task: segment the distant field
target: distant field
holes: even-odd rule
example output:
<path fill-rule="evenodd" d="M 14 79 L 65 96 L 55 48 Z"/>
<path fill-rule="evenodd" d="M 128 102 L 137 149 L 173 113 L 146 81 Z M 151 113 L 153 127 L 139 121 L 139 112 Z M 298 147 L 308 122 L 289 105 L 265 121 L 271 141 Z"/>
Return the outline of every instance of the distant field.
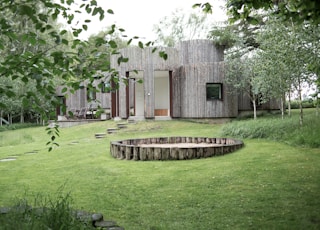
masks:
<path fill-rule="evenodd" d="M 158 161 L 142 162 L 118 160 L 111 157 L 109 151 L 110 141 L 133 138 L 160 136 L 196 136 L 221 137 L 224 125 L 205 121 L 201 122 L 172 120 L 174 121 L 148 121 L 128 125 L 128 128 L 102 139 L 95 139 L 94 134 L 104 132 L 109 127 L 116 127 L 115 121 L 108 121 L 68 128 L 61 129 L 61 137 L 57 140 L 61 146 L 48 153 L 45 143 L 49 140 L 43 127 L 39 127 L 0 132 L 0 158 L 17 157 L 14 161 L 0 162 L 0 206 L 9 206 L 13 204 L 16 197 L 20 198 L 24 197 L 31 201 L 39 194 L 55 194 L 62 185 L 66 193 L 71 192 L 74 208 L 104 213 L 105 219 L 112 219 L 128 230 L 155 229 L 206 229 L 320 229 L 320 148 L 301 147 L 266 139 L 243 139 L 245 147 L 233 153 L 224 156 L 203 159 L 182 161 Z"/>

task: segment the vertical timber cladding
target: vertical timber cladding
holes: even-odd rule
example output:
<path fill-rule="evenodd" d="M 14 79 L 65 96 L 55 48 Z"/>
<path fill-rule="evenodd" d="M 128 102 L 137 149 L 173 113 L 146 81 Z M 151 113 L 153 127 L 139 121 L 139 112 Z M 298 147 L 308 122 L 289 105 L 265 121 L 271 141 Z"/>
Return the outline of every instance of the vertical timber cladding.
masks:
<path fill-rule="evenodd" d="M 139 71 L 143 71 L 143 77 L 144 103 L 144 116 L 147 118 L 153 118 L 155 105 L 154 104 L 154 71 L 160 70 L 169 71 L 174 71 L 177 66 L 178 61 L 177 50 L 174 48 L 168 48 L 162 49 L 169 55 L 167 60 L 160 58 L 159 54 L 159 50 L 152 52 L 153 48 L 149 47 L 142 49 L 138 47 L 131 47 L 120 50 L 121 55 L 126 58 L 129 58 L 128 62 L 122 63 L 118 67 L 117 61 L 118 55 L 111 56 L 111 67 L 119 71 L 120 77 L 125 77 L 127 72 L 133 71 L 135 70 Z M 127 109 L 126 96 L 126 86 L 124 83 L 120 83 L 119 92 L 119 117 L 126 118 L 128 113 Z"/>
<path fill-rule="evenodd" d="M 181 72 L 182 74 L 180 79 L 181 87 L 181 117 L 198 118 L 221 117 L 230 117 L 237 116 L 237 97 L 227 94 L 229 88 L 223 83 L 224 75 L 223 49 L 215 46 L 212 41 L 206 40 L 193 40 L 191 41 L 184 41 L 179 44 L 180 60 L 183 69 Z M 206 83 L 221 83 L 223 87 L 222 91 L 223 95 L 222 100 L 207 100 L 206 95 Z"/>
<path fill-rule="evenodd" d="M 149 52 L 145 52 L 143 53 L 144 57 L 143 56 L 144 64 L 144 71 L 143 75 L 144 93 L 145 102 L 144 107 L 144 117 L 147 118 L 153 118 L 154 116 L 154 107 L 155 109 L 154 102 L 154 63 L 154 56 L 152 52 L 148 49 Z"/>
<path fill-rule="evenodd" d="M 181 93 L 183 88 L 182 86 L 183 78 L 185 79 L 184 69 L 181 65 L 180 67 L 175 69 L 176 70 L 172 72 L 172 99 L 171 97 L 172 103 L 172 109 L 171 113 L 173 118 L 177 118 L 181 117 L 181 111 L 182 105 L 181 101 L 182 95 Z"/>
<path fill-rule="evenodd" d="M 153 61 L 152 66 L 153 75 L 155 78 L 155 72 L 158 71 L 163 71 L 167 72 L 168 80 L 168 85 L 166 86 L 169 88 L 163 91 L 168 93 L 169 104 L 166 108 L 166 109 L 170 109 L 170 116 L 173 116 L 173 112 L 175 111 L 174 100 L 174 81 L 173 79 L 175 74 L 178 69 L 178 58 L 177 49 L 175 48 L 164 48 L 166 49 L 161 48 L 167 53 L 168 57 L 167 60 L 165 60 L 159 56 L 159 51 L 156 51 L 156 52 L 152 54 L 152 59 Z M 155 111 L 155 109 L 160 109 L 155 107 L 155 103 L 157 102 L 153 101 L 157 99 L 154 94 L 154 97 L 152 102 L 153 106 L 153 111 Z M 155 89 L 154 83 L 155 84 L 156 84 L 154 80 L 153 81 L 153 89 Z M 170 71 L 171 73 L 172 78 L 170 81 Z M 145 66 L 148 67 L 148 65 Z"/>
<path fill-rule="evenodd" d="M 127 97 L 126 95 L 127 91 L 127 86 L 123 80 L 123 79 L 127 77 L 127 72 L 133 71 L 136 70 L 138 71 L 143 70 L 143 51 L 141 48 L 137 47 L 132 47 L 128 48 L 125 48 L 120 51 L 121 55 L 125 58 L 129 58 L 129 61 L 125 63 L 121 63 L 120 66 L 117 64 L 117 60 L 119 56 L 115 55 L 111 56 L 111 68 L 113 68 L 119 71 L 120 79 L 121 77 L 118 93 L 119 91 L 119 100 L 118 104 L 119 108 L 119 116 L 122 118 L 127 118 L 127 117 L 129 113 L 127 106 L 127 101 L 126 103 Z M 130 73 L 129 76 L 130 78 Z"/>

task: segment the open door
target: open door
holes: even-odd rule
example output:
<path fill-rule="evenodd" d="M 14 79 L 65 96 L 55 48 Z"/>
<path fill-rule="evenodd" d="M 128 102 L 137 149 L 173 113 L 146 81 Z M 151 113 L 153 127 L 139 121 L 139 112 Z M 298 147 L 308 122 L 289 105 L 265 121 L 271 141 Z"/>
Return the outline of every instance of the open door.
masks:
<path fill-rule="evenodd" d="M 154 74 L 155 78 L 154 79 L 154 95 L 155 101 L 154 106 L 155 104 L 155 110 L 154 112 L 155 116 L 170 116 L 171 112 L 171 107 L 170 96 L 171 92 L 170 87 L 170 72 L 168 71 L 155 71 Z"/>

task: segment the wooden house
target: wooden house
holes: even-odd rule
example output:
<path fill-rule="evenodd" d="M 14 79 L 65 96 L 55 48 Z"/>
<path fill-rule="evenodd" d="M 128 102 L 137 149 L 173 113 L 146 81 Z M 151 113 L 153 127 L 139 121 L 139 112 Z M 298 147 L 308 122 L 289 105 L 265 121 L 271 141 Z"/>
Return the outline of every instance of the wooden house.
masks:
<path fill-rule="evenodd" d="M 251 103 L 248 97 L 236 92 L 232 92 L 233 89 L 224 82 L 224 49 L 214 45 L 212 41 L 208 40 L 192 40 L 180 42 L 176 48 L 161 48 L 154 52 L 152 47 L 147 47 L 143 49 L 136 47 L 129 47 L 120 50 L 120 55 L 129 59 L 128 62 L 122 63 L 118 66 L 118 58 L 120 57 L 115 55 L 111 57 L 111 67 L 118 71 L 121 79 L 120 84 L 118 89 L 112 92 L 105 92 L 97 93 L 96 97 L 99 102 L 101 107 L 106 111 L 110 111 L 110 116 L 126 119 L 130 117 L 138 119 L 171 118 L 226 118 L 237 117 L 241 111 L 252 111 Z M 68 108 L 79 108 L 88 106 L 89 93 L 84 89 L 66 99 L 66 104 Z M 276 102 L 264 104 L 261 108 L 266 109 L 279 109 Z M 159 50 L 166 52 L 169 57 L 165 60 L 159 56 Z"/>

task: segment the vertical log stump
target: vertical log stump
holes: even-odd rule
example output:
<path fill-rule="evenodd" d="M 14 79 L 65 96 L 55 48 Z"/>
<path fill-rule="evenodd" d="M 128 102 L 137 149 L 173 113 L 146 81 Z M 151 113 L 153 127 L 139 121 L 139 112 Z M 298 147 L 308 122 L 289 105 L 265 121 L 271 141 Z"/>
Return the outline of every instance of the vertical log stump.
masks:
<path fill-rule="evenodd" d="M 118 159 L 133 160 L 137 161 L 139 160 L 143 161 L 160 160 L 186 160 L 204 158 L 224 155 L 236 151 L 244 146 L 243 142 L 239 140 L 228 138 L 192 137 L 157 137 L 153 138 L 133 139 L 118 141 L 113 141 L 110 145 L 110 152 L 113 157 Z"/>

